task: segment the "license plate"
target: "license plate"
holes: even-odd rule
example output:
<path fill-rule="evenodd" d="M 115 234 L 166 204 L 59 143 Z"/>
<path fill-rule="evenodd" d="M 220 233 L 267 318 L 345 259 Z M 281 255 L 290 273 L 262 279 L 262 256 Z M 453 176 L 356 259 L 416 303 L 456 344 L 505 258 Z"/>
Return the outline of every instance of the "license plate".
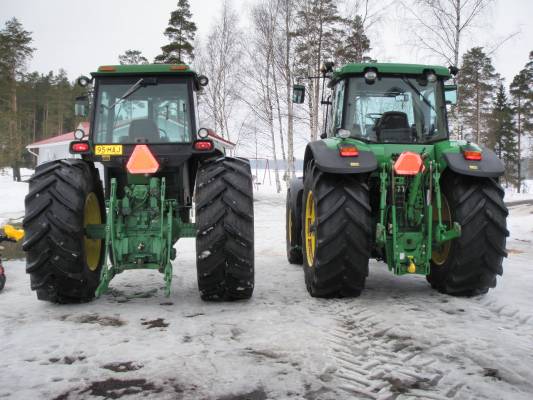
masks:
<path fill-rule="evenodd" d="M 103 155 L 107 156 L 112 155 L 122 155 L 123 153 L 123 146 L 121 145 L 96 145 L 95 148 L 95 154 L 98 155 Z"/>

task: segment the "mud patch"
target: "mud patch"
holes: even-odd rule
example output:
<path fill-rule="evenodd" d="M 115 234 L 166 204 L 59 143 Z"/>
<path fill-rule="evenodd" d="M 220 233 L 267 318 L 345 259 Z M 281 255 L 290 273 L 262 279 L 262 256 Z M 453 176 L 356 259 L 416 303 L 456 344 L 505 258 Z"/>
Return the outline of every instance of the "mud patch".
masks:
<path fill-rule="evenodd" d="M 251 348 L 247 348 L 245 349 L 247 353 L 258 357 L 261 358 L 273 359 L 277 359 L 281 358 L 281 355 L 270 350 L 256 350 Z"/>
<path fill-rule="evenodd" d="M 146 379 L 138 379 L 122 380 L 111 378 L 104 381 L 96 381 L 91 383 L 89 387 L 79 393 L 88 393 L 93 396 L 98 396 L 111 399 L 118 399 L 124 396 L 142 393 L 146 396 L 148 394 L 152 394 L 161 393 L 163 389 L 154 385 L 153 383 L 146 381 Z"/>
<path fill-rule="evenodd" d="M 193 314 L 186 315 L 183 317 L 188 318 L 194 318 L 194 317 L 206 315 L 203 313 L 195 313 Z"/>
<path fill-rule="evenodd" d="M 265 400 L 267 399 L 267 395 L 263 389 L 261 388 L 260 388 L 248 393 L 238 394 L 233 394 L 220 397 L 218 397 L 218 400 Z"/>
<path fill-rule="evenodd" d="M 492 378 L 496 380 L 502 380 L 502 378 L 499 374 L 499 372 L 497 369 L 491 368 L 484 368 L 483 371 L 483 376 Z"/>
<path fill-rule="evenodd" d="M 333 400 L 337 399 L 337 395 L 330 389 L 323 387 L 322 387 L 317 390 L 311 391 L 308 389 L 306 393 L 302 396 L 306 400 Z"/>
<path fill-rule="evenodd" d="M 106 364 L 102 366 L 102 368 L 110 370 L 114 372 L 121 373 L 131 371 L 135 371 L 140 369 L 144 366 L 142 364 L 138 364 L 134 362 L 130 361 L 126 361 L 128 362 L 115 362 Z"/>
<path fill-rule="evenodd" d="M 64 321 L 68 321 L 85 324 L 97 324 L 103 326 L 111 326 L 118 327 L 122 326 L 126 324 L 126 322 L 116 317 L 101 316 L 97 314 L 87 314 L 83 315 L 73 316 L 67 315 L 61 316 L 60 320 Z"/>
<path fill-rule="evenodd" d="M 48 360 L 51 363 L 60 363 L 68 365 L 70 365 L 76 362 L 77 361 L 82 361 L 86 359 L 86 356 L 82 355 L 74 355 L 72 356 L 64 356 L 63 358 L 53 357 Z"/>
<path fill-rule="evenodd" d="M 165 322 L 166 321 L 162 318 L 158 318 L 158 319 L 147 321 L 142 322 L 141 325 L 145 326 L 148 328 L 146 329 L 159 328 L 165 328 L 169 326 L 169 323 Z"/>

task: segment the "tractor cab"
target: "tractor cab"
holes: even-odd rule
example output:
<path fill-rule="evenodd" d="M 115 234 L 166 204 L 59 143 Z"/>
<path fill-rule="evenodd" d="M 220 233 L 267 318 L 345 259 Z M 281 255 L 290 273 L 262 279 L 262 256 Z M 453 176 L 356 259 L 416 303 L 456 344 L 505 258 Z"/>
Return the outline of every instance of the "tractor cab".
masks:
<path fill-rule="evenodd" d="M 452 102 L 447 99 L 447 93 L 455 90 L 455 86 L 443 84 L 451 76 L 447 68 L 416 65 L 390 64 L 349 64 L 341 68 L 331 72 L 329 86 L 332 90 L 330 101 L 325 102 L 329 107 L 324 137 L 349 137 L 370 143 L 426 144 L 447 139 L 449 135 L 446 116 L 446 104 Z"/>

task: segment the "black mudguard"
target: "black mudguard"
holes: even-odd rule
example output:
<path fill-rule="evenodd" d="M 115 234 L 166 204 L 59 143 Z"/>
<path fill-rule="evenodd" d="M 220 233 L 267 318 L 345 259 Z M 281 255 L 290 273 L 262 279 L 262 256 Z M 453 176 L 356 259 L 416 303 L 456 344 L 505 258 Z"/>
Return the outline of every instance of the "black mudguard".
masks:
<path fill-rule="evenodd" d="M 502 161 L 498 158 L 494 152 L 486 148 L 482 148 L 482 160 L 478 161 L 471 161 L 465 159 L 462 152 L 456 153 L 444 153 L 443 156 L 450 170 L 458 174 L 463 175 L 481 177 L 498 177 L 503 175 L 505 171 L 505 167 Z"/>
<path fill-rule="evenodd" d="M 322 141 L 314 141 L 307 145 L 304 161 L 304 170 L 310 160 L 313 159 L 317 167 L 322 171 L 327 173 L 346 174 L 355 174 L 372 172 L 378 168 L 377 160 L 374 154 L 368 151 L 359 151 L 359 155 L 355 157 L 341 157 L 337 149 L 331 149 Z"/>

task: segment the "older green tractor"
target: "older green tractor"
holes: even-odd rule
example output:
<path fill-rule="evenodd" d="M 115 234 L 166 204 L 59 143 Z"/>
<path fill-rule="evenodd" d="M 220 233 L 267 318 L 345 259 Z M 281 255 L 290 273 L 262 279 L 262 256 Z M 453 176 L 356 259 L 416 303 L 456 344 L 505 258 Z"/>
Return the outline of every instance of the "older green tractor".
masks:
<path fill-rule="evenodd" d="M 326 127 L 321 139 L 309 143 L 305 151 L 303 177 L 292 180 L 287 197 L 287 255 L 290 263 L 303 263 L 307 289 L 312 296 L 323 297 L 359 296 L 363 289 L 368 272 L 370 258 L 384 260 L 395 274 L 424 274 L 432 287 L 443 293 L 469 296 L 485 293 L 496 284 L 496 276 L 502 274 L 502 261 L 506 254 L 506 219 L 508 212 L 503 201 L 504 193 L 497 180 L 504 174 L 504 166 L 492 151 L 469 141 L 449 139 L 446 104 L 454 101 L 456 86 L 444 84 L 457 69 L 426 65 L 368 63 L 346 65 L 337 70 L 327 65 L 322 74 L 328 77 L 331 96 L 325 102 L 328 106 Z M 305 87 L 299 85 L 294 88 L 295 102 L 303 102 Z"/>
<path fill-rule="evenodd" d="M 85 115 L 90 107 L 90 132 L 76 131 L 76 140 L 70 143 L 71 159 L 56 160 L 38 166 L 30 181 L 23 226 L 26 232 L 23 247 L 27 255 L 27 270 L 31 278 L 31 286 L 40 300 L 62 303 L 83 302 L 103 294 L 114 276 L 128 269 L 155 269 L 164 275 L 164 293 L 169 296 L 173 271 L 171 261 L 177 257 L 174 245 L 179 238 L 195 237 L 198 286 L 204 300 L 249 299 L 254 289 L 254 241 L 252 183 L 250 167 L 247 160 L 226 156 L 219 137 L 206 129 L 198 129 L 197 94 L 209 81 L 205 76 L 199 76 L 186 65 L 158 65 L 101 66 L 92 76 L 78 78 L 78 84 L 88 88 L 88 96 L 79 97 L 76 106 L 78 115 Z"/>

